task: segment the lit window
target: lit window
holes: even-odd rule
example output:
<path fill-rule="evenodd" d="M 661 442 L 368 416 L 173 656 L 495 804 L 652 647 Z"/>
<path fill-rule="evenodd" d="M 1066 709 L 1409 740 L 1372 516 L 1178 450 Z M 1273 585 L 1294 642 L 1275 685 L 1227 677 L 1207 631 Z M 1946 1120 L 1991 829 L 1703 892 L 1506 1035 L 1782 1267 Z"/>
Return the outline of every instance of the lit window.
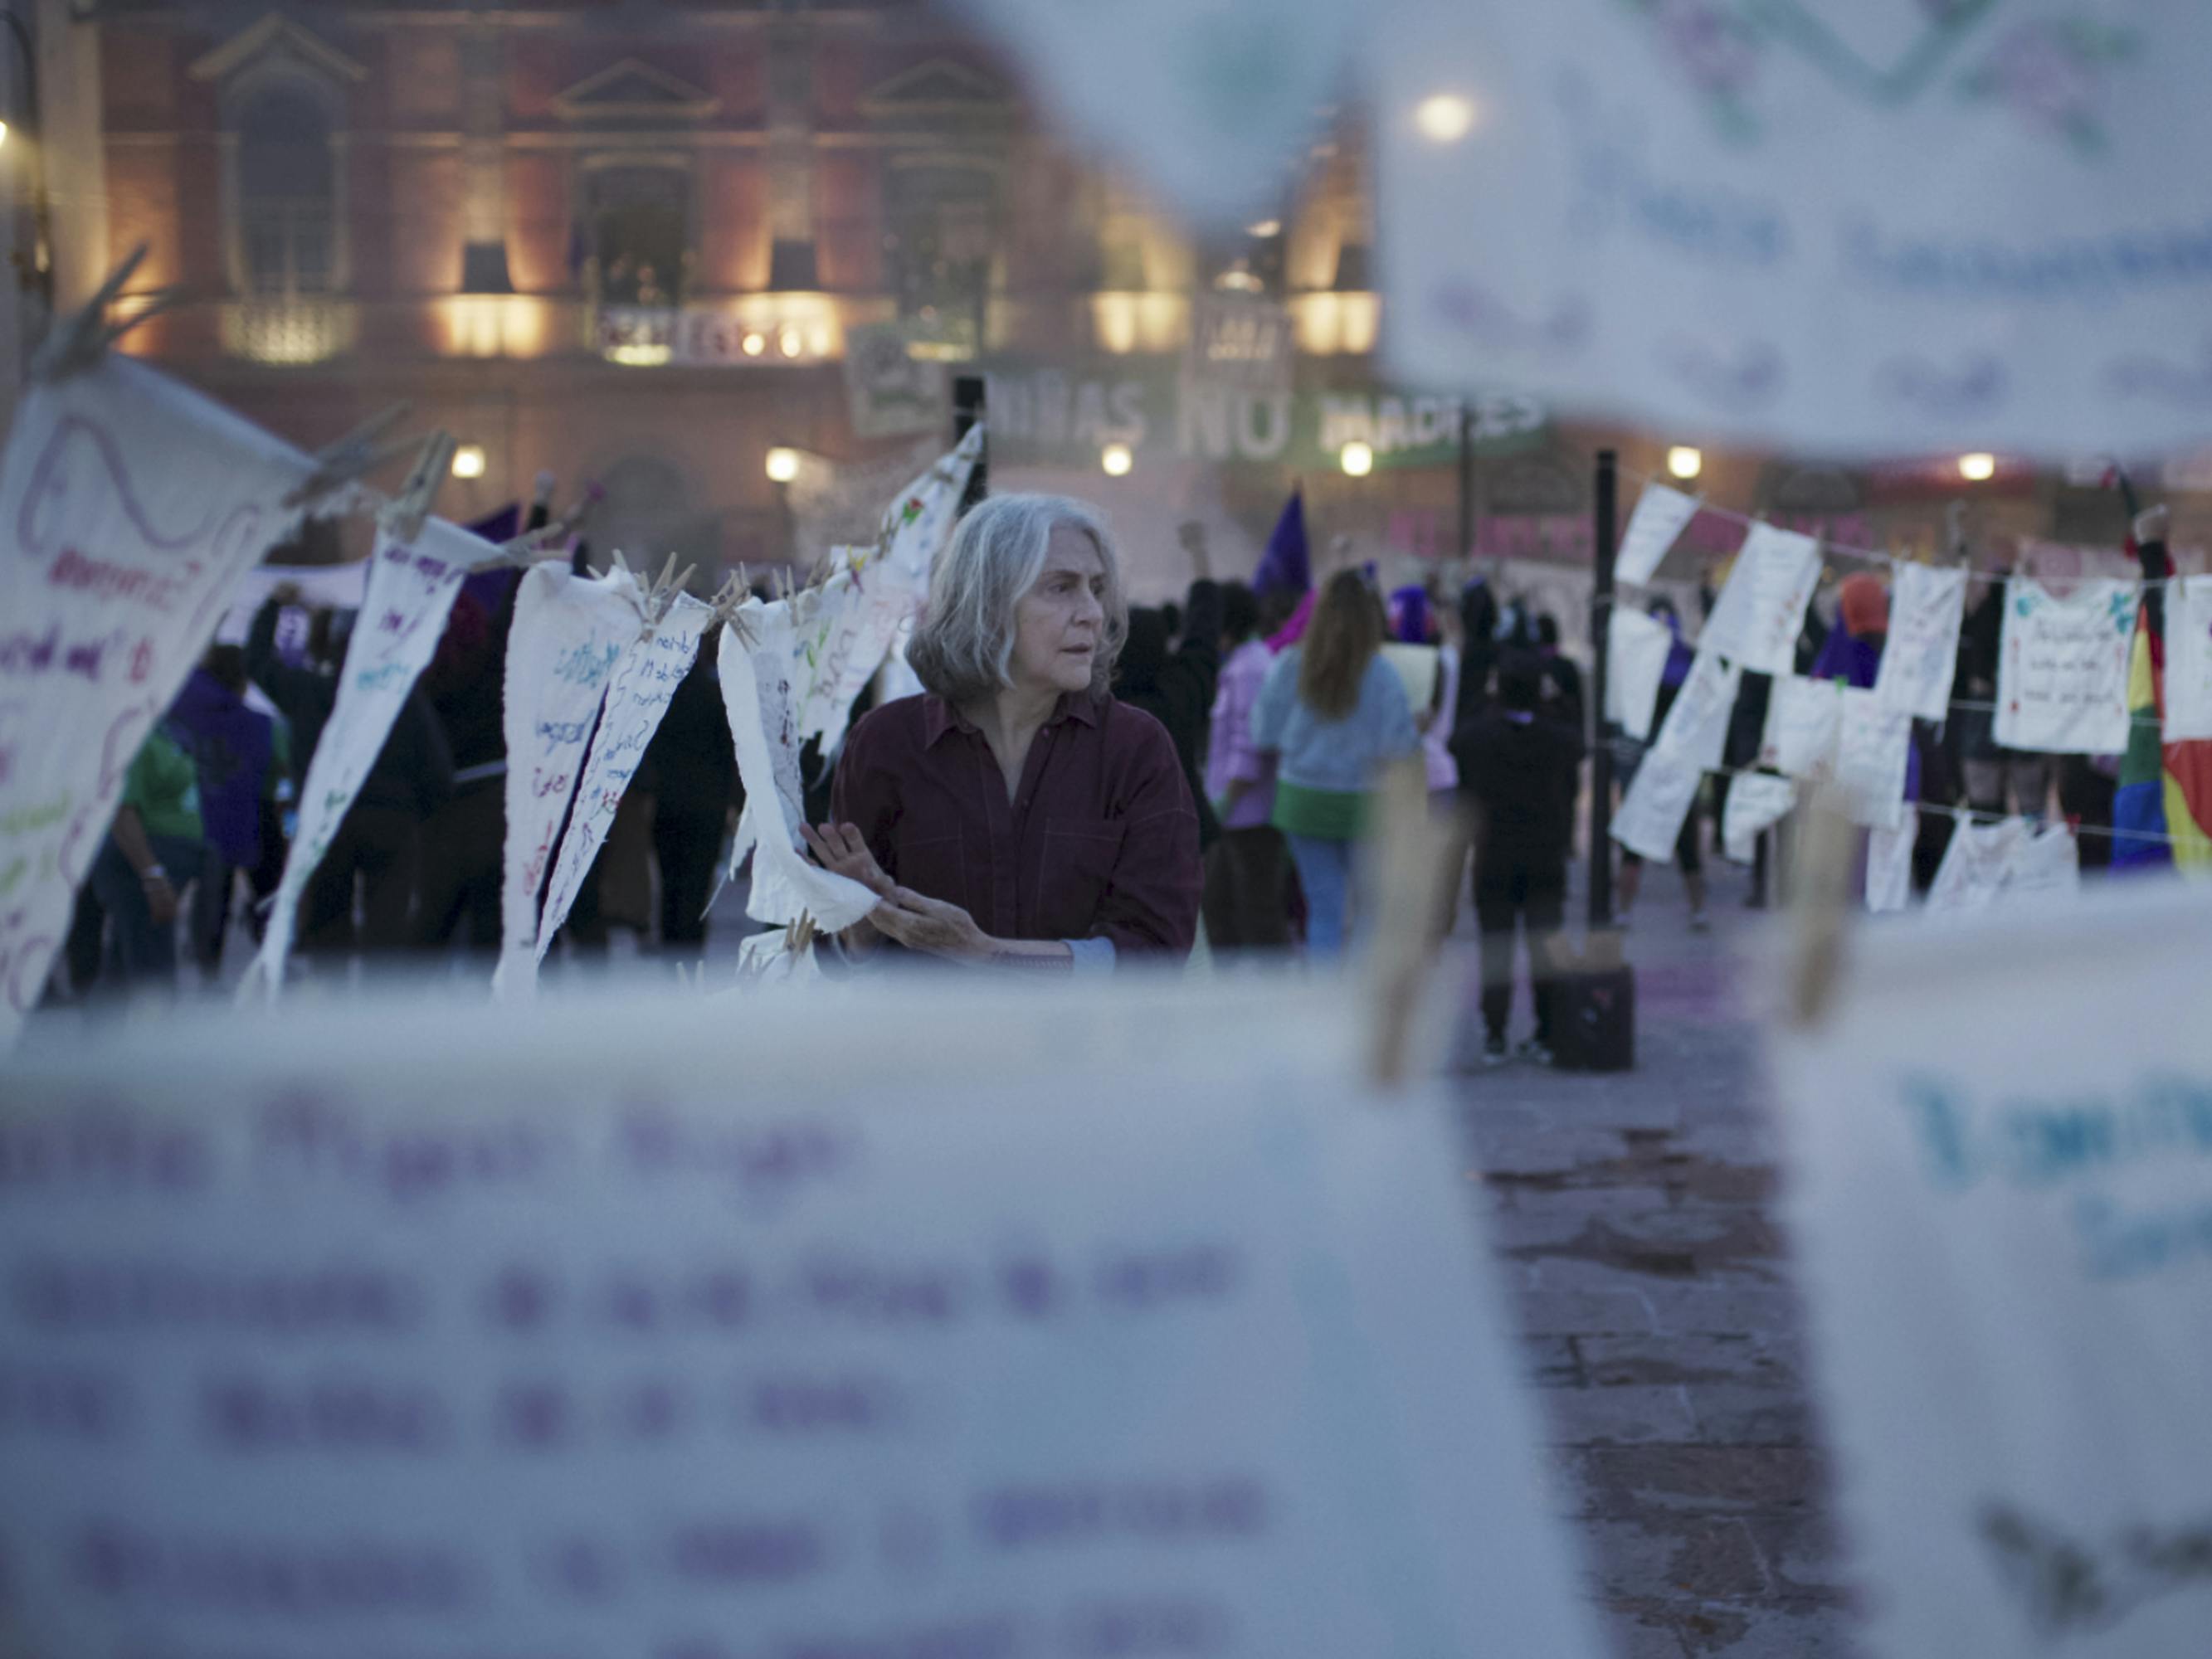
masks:
<path fill-rule="evenodd" d="M 242 289 L 256 299 L 291 300 L 328 295 L 337 286 L 334 253 L 336 175 L 329 122 L 320 101 L 304 87 L 277 85 L 263 92 L 243 109 L 237 124 L 237 198 L 238 270 Z"/>
<path fill-rule="evenodd" d="M 643 165 L 615 165 L 594 169 L 589 176 L 589 223 L 600 300 L 607 304 L 657 308 L 672 307 L 682 302 L 690 248 L 690 177 L 678 167 Z"/>

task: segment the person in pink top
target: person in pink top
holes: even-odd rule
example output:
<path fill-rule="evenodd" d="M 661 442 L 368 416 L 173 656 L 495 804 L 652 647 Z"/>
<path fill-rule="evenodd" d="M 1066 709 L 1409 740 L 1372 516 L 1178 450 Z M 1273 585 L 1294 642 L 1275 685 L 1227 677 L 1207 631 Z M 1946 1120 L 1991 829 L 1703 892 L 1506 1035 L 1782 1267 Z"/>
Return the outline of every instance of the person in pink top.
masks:
<path fill-rule="evenodd" d="M 1286 948 L 1290 943 L 1287 892 L 1288 856 L 1285 837 L 1271 823 L 1274 793 L 1274 760 L 1258 752 L 1252 741 L 1252 714 L 1275 657 L 1263 636 L 1260 603 L 1244 584 L 1231 582 L 1223 589 L 1223 661 L 1212 712 L 1206 786 L 1220 820 L 1222 833 L 1207 854 L 1201 907 L 1209 944 L 1215 952 Z"/>

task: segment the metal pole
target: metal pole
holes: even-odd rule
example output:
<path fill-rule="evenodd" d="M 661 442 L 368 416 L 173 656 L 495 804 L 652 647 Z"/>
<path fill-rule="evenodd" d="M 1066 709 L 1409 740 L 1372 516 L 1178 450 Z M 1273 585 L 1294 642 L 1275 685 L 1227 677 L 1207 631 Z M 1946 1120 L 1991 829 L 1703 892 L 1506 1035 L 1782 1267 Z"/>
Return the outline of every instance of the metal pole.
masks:
<path fill-rule="evenodd" d="M 958 376 L 954 385 L 954 445 L 957 445 L 978 422 L 985 418 L 987 398 L 987 380 L 983 375 Z M 988 434 L 958 511 L 963 514 L 988 495 Z"/>
<path fill-rule="evenodd" d="M 1471 561 L 1474 557 L 1474 465 L 1473 435 L 1474 401 L 1471 393 L 1461 401 L 1458 436 L 1457 558 Z"/>
<path fill-rule="evenodd" d="M 1609 623 L 1614 601 L 1614 571 L 1617 550 L 1617 453 L 1607 448 L 1596 455 L 1594 581 L 1590 621 L 1593 658 L 1590 698 L 1595 738 L 1591 776 L 1589 862 L 1589 925 L 1594 930 L 1608 927 L 1612 920 L 1613 863 L 1609 833 L 1613 777 L 1612 728 L 1605 715 L 1607 684 Z"/>

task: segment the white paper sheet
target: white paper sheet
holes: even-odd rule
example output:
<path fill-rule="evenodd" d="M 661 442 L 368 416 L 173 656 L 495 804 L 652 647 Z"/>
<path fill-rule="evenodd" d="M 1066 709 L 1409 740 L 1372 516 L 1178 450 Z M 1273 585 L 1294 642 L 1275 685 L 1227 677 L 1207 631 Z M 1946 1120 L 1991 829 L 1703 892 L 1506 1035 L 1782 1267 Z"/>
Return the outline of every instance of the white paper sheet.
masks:
<path fill-rule="evenodd" d="M 2004 890 L 2014 867 L 2016 852 L 2033 831 L 2027 819 L 2014 816 L 1990 824 L 1960 817 L 1929 890 L 1926 908 L 1932 912 L 1984 909 L 1994 905 Z"/>
<path fill-rule="evenodd" d="M 1893 570 L 1889 600 L 1889 623 L 1875 687 L 1884 705 L 1925 720 L 1941 722 L 1948 720 L 1965 603 L 1967 572 L 1964 568 L 1948 569 L 1906 562 Z"/>
<path fill-rule="evenodd" d="M 576 792 L 573 811 L 556 857 L 533 951 L 540 962 L 563 922 L 613 821 L 627 787 L 681 682 L 688 672 L 714 613 L 708 605 L 679 592 L 657 624 L 626 644 L 607 681 L 600 719 Z"/>
<path fill-rule="evenodd" d="M 1738 863 L 1751 862 L 1755 854 L 1755 837 L 1785 817 L 1796 805 L 1796 784 L 1790 778 L 1746 772 L 1729 779 L 1725 805 L 1723 812 L 1723 855 Z"/>
<path fill-rule="evenodd" d="M 1703 780 L 1703 769 L 1686 757 L 1656 747 L 1644 756 L 1611 823 L 1610 833 L 1613 840 L 1647 860 L 1665 862 L 1674 859 L 1676 841 Z"/>
<path fill-rule="evenodd" d="M 2163 741 L 2171 743 L 2212 738 L 2212 575 L 2198 575 L 2171 580 L 2164 592 L 2165 647 Z"/>
<path fill-rule="evenodd" d="M 1419 207 L 1378 215 L 1385 349 L 1395 371 L 1431 382 L 1507 382 L 1565 404 L 1623 414 L 1650 430 L 1729 436 L 1767 451 L 1815 455 L 2166 453 L 2212 434 L 2212 384 L 2201 349 L 2212 278 L 2192 240 L 2212 213 L 2212 182 L 2192 158 L 2212 151 L 2212 113 L 2199 95 L 2199 66 L 2212 60 L 2212 12 L 2188 0 L 2087 8 L 1900 0 L 1522 3 L 1414 0 L 1382 11 L 1342 3 L 1361 23 L 1382 201 Z M 1416 112 L 1439 94 L 1465 100 L 1469 130 L 1443 143 Z"/>
<path fill-rule="evenodd" d="M 2140 589 L 2134 581 L 2085 580 L 2063 598 L 2026 577 L 2014 577 L 2007 586 L 1997 678 L 1995 738 L 2003 747 L 2045 752 L 2109 754 L 2125 750 L 2129 732 L 2128 678 Z"/>
<path fill-rule="evenodd" d="M 1909 713 L 1884 708 L 1875 690 L 1846 688 L 1842 690 L 1834 777 L 1855 822 L 1872 827 L 1895 828 L 1906 811 L 1903 797 L 1910 763 L 1912 716 Z"/>
<path fill-rule="evenodd" d="M 472 564 L 492 555 L 491 544 L 449 523 L 430 518 L 410 545 L 380 534 L 364 591 L 362 607 L 349 637 L 336 699 L 300 788 L 298 823 L 248 982 L 274 995 L 282 986 L 301 898 L 390 735 L 392 726 L 437 648 L 456 597 Z"/>
<path fill-rule="evenodd" d="M 517 592 L 504 677 L 503 726 L 508 765 L 505 782 L 506 836 L 502 871 L 502 944 L 493 988 L 503 994 L 528 994 L 538 981 L 538 904 L 563 819 L 574 799 L 608 681 L 624 647 L 635 641 L 643 623 L 635 577 L 619 569 L 597 580 L 575 576 L 564 563 L 548 562 L 527 570 Z"/>
<path fill-rule="evenodd" d="M 1881 915 L 1905 910 L 1911 899 L 1913 854 L 1918 831 L 1917 811 L 1907 806 L 1895 827 L 1873 829 L 1869 837 L 1867 866 L 1866 900 L 1869 911 Z"/>
<path fill-rule="evenodd" d="M 1701 644 L 1654 743 L 1654 754 L 1684 759 L 1700 770 L 1717 768 L 1722 763 L 1729 726 L 1741 684 L 1741 669 L 1738 665 L 1726 661 Z"/>
<path fill-rule="evenodd" d="M 33 385 L 16 411 L 0 475 L 0 1049 L 5 1049 L 42 994 L 54 953 L 67 932 L 73 896 L 99 854 L 131 761 L 204 649 L 233 587 L 291 524 L 282 499 L 312 473 L 312 460 L 193 392 L 126 358 L 113 356 L 56 385 Z"/>
<path fill-rule="evenodd" d="M 1646 484 L 1639 496 L 1616 552 L 1615 577 L 1619 582 L 1640 585 L 1649 582 L 1666 555 L 1698 511 L 1699 500 L 1658 483 Z"/>
<path fill-rule="evenodd" d="M 819 931 L 836 933 L 874 910 L 878 896 L 861 884 L 809 862 L 797 830 L 804 820 L 790 608 L 787 603 L 751 601 L 739 609 L 738 628 L 725 624 L 720 635 L 718 674 L 747 799 L 738 842 L 751 848 L 754 861 L 746 914 L 756 920 L 787 925 L 810 915 Z"/>
<path fill-rule="evenodd" d="M 1606 718 L 1615 722 L 1626 735 L 1639 739 L 1649 738 L 1659 689 L 1674 639 L 1665 623 L 1616 603 L 1609 619 Z"/>
<path fill-rule="evenodd" d="M 2204 1536 L 2212 1522 L 2212 1445 L 2201 1412 L 2212 1355 L 2212 1027 L 2203 1018 L 2205 939 L 2212 935 L 2212 901 L 2185 884 L 2148 877 L 2045 908 L 1893 923 L 1854 940 L 1833 1005 L 1812 1030 L 1774 1027 L 1789 1224 L 1804 1279 L 1820 1411 L 1832 1444 L 1849 1577 L 1864 1595 L 1863 1651 L 1895 1656 L 2065 1654 L 2070 1659 L 2173 1659 L 2205 1645 Z"/>
<path fill-rule="evenodd" d="M 1181 977 L 1152 985 L 846 1000 L 691 998 L 611 988 L 488 1012 L 446 995 L 123 1034 L 12 1075 L 3 1130 L 12 1148 L 78 1146 L 88 1118 L 102 1126 L 100 1171 L 12 1185 L 0 1218 L 0 1344 L 7 1373 L 115 1408 L 100 1433 L 0 1433 L 0 1552 L 9 1562 L 10 1632 L 37 1653 L 194 1652 L 696 1656 L 1127 1653 L 1135 1631 L 1177 1650 L 1263 1655 L 1505 1655 L 1597 1656 L 1516 1334 L 1468 1199 L 1456 1101 L 1441 1091 L 1374 1097 L 1355 1080 L 1356 1017 L 1334 987 L 1196 989 Z"/>
<path fill-rule="evenodd" d="M 2045 822 L 2013 843 L 2002 896 L 2006 900 L 2075 894 L 2081 887 L 2078 842 L 2071 826 L 2062 821 Z"/>
<path fill-rule="evenodd" d="M 1760 523 L 1753 525 L 1698 641 L 1701 649 L 1717 652 L 1749 671 L 1778 676 L 1791 673 L 1796 663 L 1796 647 L 1820 573 L 1819 545 L 1813 538 Z"/>
<path fill-rule="evenodd" d="M 1792 675 L 1777 677 L 1772 683 L 1761 749 L 1761 762 L 1793 777 L 1808 777 L 1832 770 L 1838 750 L 1844 689 L 1840 684 Z"/>

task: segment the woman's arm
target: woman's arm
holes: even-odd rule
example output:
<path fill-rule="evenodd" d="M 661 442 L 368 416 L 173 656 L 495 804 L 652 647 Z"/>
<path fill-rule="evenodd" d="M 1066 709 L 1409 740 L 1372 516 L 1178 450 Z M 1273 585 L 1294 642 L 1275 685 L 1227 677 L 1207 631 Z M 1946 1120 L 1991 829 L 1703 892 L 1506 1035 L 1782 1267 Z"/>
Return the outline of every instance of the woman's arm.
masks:
<path fill-rule="evenodd" d="M 1133 764 L 1117 814 L 1126 824 L 1122 844 L 1092 926 L 1091 937 L 1110 941 L 1117 955 L 1166 953 L 1179 958 L 1187 956 L 1194 940 L 1203 877 L 1198 847 L 1198 819 L 1180 763 L 1165 731 L 1150 721 L 1151 732 Z"/>

